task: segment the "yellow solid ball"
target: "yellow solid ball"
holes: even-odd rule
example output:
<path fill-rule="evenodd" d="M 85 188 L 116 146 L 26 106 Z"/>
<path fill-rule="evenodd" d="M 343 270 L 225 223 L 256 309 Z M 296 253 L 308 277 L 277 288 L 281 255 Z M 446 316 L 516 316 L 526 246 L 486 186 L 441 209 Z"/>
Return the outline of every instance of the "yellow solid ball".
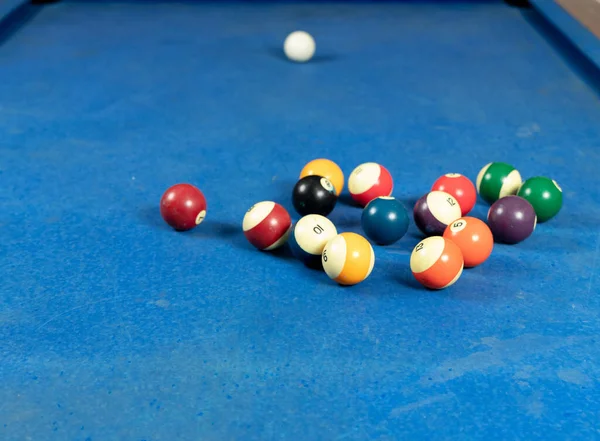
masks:
<path fill-rule="evenodd" d="M 341 169 L 337 164 L 330 160 L 320 158 L 322 159 L 316 159 L 311 161 L 305 165 L 300 174 L 299 179 L 301 179 L 307 176 L 315 175 L 325 177 L 333 184 L 337 196 L 339 196 L 344 186 L 344 175 Z"/>

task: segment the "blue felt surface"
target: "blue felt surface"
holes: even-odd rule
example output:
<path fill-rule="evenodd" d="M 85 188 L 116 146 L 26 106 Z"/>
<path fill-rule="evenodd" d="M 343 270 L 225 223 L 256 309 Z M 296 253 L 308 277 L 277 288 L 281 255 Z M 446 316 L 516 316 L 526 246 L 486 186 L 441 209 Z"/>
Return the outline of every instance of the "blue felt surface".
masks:
<path fill-rule="evenodd" d="M 553 0 L 530 0 L 534 6 L 578 47 L 599 69 L 600 67 L 600 40 L 589 30 L 580 23 L 576 18 L 572 17 L 569 13 Z"/>
<path fill-rule="evenodd" d="M 500 4 L 254 5 L 230 7 L 206 4 L 66 3 L 46 7 L 0 46 L 0 259 L 0 440 L 45 440 L 200 440 L 592 439 L 598 435 L 599 278 L 598 269 L 600 208 L 597 139 L 600 116 L 597 83 L 583 77 L 534 16 Z M 285 252 L 270 255 L 250 248 L 240 231 L 245 210 L 257 200 L 276 199 L 291 209 L 289 194 L 304 162 L 323 155 L 337 161 L 347 173 L 363 161 L 381 161 L 396 177 L 395 195 L 411 205 L 442 172 L 462 172 L 474 179 L 480 167 L 493 159 L 514 163 L 525 177 L 549 174 L 563 186 L 564 210 L 520 246 L 497 246 L 488 263 L 466 272 L 456 285 L 442 292 L 423 291 L 413 280 L 408 267 L 410 249 L 420 240 L 413 224 L 404 240 L 389 248 L 377 247 L 374 273 L 363 285 L 340 289 L 322 273 L 304 267 Z M 178 234 L 165 227 L 158 213 L 158 199 L 167 187 L 180 180 L 195 183 L 205 191 L 209 205 L 206 222 L 190 234 Z M 297 66 L 281 58 L 280 45 L 287 32 L 301 26 L 317 38 L 318 54 L 314 62 Z M 340 202 L 331 217 L 341 231 L 360 231 L 360 211 Z M 482 218 L 488 209 L 480 202 L 474 213 Z"/>

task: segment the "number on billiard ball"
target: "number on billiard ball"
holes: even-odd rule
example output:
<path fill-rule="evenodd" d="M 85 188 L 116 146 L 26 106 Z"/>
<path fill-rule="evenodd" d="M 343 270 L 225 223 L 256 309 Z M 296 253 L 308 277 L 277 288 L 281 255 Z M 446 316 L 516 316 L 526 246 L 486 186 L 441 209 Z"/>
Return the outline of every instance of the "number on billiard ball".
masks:
<path fill-rule="evenodd" d="M 473 267 L 481 264 L 489 257 L 493 249 L 494 241 L 492 233 L 486 223 L 479 219 L 472 217 L 463 217 L 454 222 L 447 227 L 443 233 L 443 237 L 451 240 L 460 248 L 463 255 L 465 267 Z"/>
<path fill-rule="evenodd" d="M 348 232 L 337 235 L 328 241 L 322 253 L 321 260 L 324 269 L 327 275 L 333 280 L 342 285 L 355 285 L 365 280 L 371 274 L 375 261 L 375 257 L 373 249 L 367 239 L 355 233 Z"/>
<path fill-rule="evenodd" d="M 453 241 L 440 236 L 433 236 L 425 239 L 416 246 L 413 251 L 410 258 L 410 267 L 415 279 L 424 286 L 431 289 L 442 289 L 450 286 L 456 282 L 463 272 L 464 262 L 461 250 Z"/>
<path fill-rule="evenodd" d="M 301 179 L 307 176 L 315 175 L 324 177 L 328 179 L 334 187 L 336 195 L 339 196 L 344 186 L 344 175 L 341 169 L 337 164 L 330 160 L 320 158 L 322 159 L 316 159 L 311 161 L 305 165 L 300 174 L 299 179 Z"/>
<path fill-rule="evenodd" d="M 464 216 L 470 212 L 476 203 L 477 193 L 475 186 L 467 177 L 457 173 L 448 173 L 435 181 L 430 191 L 442 191 L 451 195 L 461 207 L 461 215 Z"/>
<path fill-rule="evenodd" d="M 447 225 L 461 217 L 461 207 L 453 197 L 447 193 L 440 191 L 432 191 L 419 199 L 415 205 L 413 211 L 413 217 L 418 228 L 427 236 L 434 235 L 442 235 Z"/>
<path fill-rule="evenodd" d="M 334 208 L 337 202 L 337 197 L 333 184 L 326 178 L 315 175 L 310 175 L 299 180 L 294 187 L 292 195 L 292 201 L 295 209 L 301 216 L 305 216 L 309 214 L 318 214 L 326 217 Z"/>
<path fill-rule="evenodd" d="M 181 231 L 185 231 L 193 229 L 203 221 L 206 215 L 207 206 L 204 194 L 196 187 L 190 184 L 183 183 L 177 184 L 167 189 L 161 198 L 160 205 L 160 209 L 161 215 L 167 224 L 176 230 Z"/>
<path fill-rule="evenodd" d="M 302 261 L 309 266 L 318 266 L 321 260 L 322 253 L 326 243 L 332 238 L 337 235 L 337 230 L 334 224 L 327 218 L 321 215 L 313 214 L 303 217 L 297 222 L 290 236 L 289 242 L 290 248 L 295 257 Z"/>

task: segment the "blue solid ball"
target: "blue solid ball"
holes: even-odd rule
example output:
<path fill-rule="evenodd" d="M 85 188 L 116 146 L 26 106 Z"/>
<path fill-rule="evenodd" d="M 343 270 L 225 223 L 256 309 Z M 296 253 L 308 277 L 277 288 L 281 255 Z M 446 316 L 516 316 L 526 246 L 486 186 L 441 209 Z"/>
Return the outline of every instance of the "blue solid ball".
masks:
<path fill-rule="evenodd" d="M 394 243 L 401 239 L 407 232 L 409 224 L 409 216 L 406 208 L 401 202 L 392 197 L 378 197 L 369 202 L 363 210 L 361 220 L 362 227 L 367 237 L 379 245 L 389 245 Z"/>

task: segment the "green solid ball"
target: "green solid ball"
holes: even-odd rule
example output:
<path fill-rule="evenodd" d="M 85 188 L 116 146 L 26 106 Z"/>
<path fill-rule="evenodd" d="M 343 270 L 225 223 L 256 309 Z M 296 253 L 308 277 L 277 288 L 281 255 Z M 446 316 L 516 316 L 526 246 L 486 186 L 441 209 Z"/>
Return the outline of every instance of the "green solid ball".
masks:
<path fill-rule="evenodd" d="M 546 177 L 533 177 L 525 181 L 519 190 L 518 195 L 531 203 L 536 213 L 539 222 L 544 222 L 554 217 L 561 209 L 563 200 L 561 187 L 555 181 Z"/>
<path fill-rule="evenodd" d="M 522 183 L 521 175 L 512 165 L 501 162 L 493 162 L 485 165 L 480 171 L 477 177 L 476 185 L 479 195 L 487 202 L 491 204 L 503 197 L 511 195 L 516 195 Z"/>

